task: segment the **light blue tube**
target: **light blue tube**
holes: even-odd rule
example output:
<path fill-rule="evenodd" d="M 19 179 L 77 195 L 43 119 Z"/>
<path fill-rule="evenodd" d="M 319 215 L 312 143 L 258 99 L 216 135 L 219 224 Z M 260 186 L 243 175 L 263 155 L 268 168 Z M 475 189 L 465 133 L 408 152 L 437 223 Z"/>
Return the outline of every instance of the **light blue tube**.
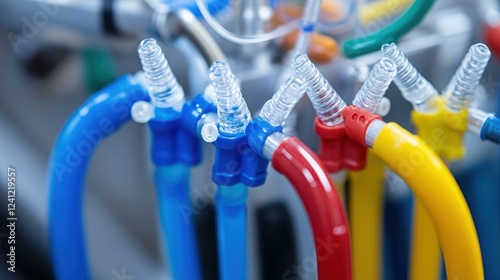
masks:
<path fill-rule="evenodd" d="M 149 100 L 147 92 L 141 87 L 133 76 L 127 75 L 122 77 L 89 98 L 69 119 L 60 133 L 52 152 L 48 167 L 49 201 L 49 233 L 52 259 L 56 279 L 63 280 L 84 280 L 91 279 L 90 275 L 85 246 L 84 233 L 83 204 L 85 180 L 89 161 L 98 144 L 106 137 L 112 134 L 130 119 L 130 109 L 135 102 L 141 100 Z"/>
<path fill-rule="evenodd" d="M 216 195 L 217 229 L 219 257 L 219 264 L 221 280 L 231 280 L 236 279 L 243 280 L 247 280 L 247 249 L 246 234 L 247 230 L 246 203 L 248 196 L 248 187 L 240 183 L 232 186 L 219 186 Z"/>
<path fill-rule="evenodd" d="M 174 164 L 166 166 L 156 166 L 155 178 L 158 196 L 161 223 L 163 228 L 173 279 L 178 280 L 196 280 L 201 279 L 201 275 L 198 249 L 195 231 L 195 222 L 194 218 L 191 214 L 192 209 L 189 186 L 189 166 L 182 164 Z"/>

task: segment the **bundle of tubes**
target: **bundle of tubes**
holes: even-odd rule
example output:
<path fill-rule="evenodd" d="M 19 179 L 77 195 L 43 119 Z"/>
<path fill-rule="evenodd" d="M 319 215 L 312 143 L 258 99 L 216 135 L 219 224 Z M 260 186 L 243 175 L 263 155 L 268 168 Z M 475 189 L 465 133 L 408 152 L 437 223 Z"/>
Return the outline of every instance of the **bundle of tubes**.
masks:
<path fill-rule="evenodd" d="M 57 139 L 50 161 L 50 235 L 56 279 L 91 279 L 83 223 L 83 196 L 87 169 L 93 152 L 102 139 L 89 148 L 81 163 L 71 170 L 61 164 L 69 155 L 70 148 L 78 148 L 87 131 L 101 128 L 103 120 L 110 121 L 104 137 L 112 134 L 129 120 L 148 124 L 151 132 L 151 158 L 155 168 L 154 174 L 164 241 L 173 279 L 202 280 L 200 257 L 194 225 L 185 221 L 177 205 L 191 205 L 190 188 L 190 169 L 202 161 L 202 141 L 214 144 L 215 154 L 211 177 L 218 189 L 215 194 L 218 260 L 221 280 L 248 279 L 247 204 L 249 189 L 264 185 L 269 165 L 287 178 L 302 202 L 314 234 L 315 257 L 318 279 L 382 279 L 384 263 L 392 261 L 383 257 L 383 194 L 387 167 L 410 187 L 415 196 L 408 274 L 399 277 L 414 279 L 437 279 L 441 277 L 441 252 L 447 279 L 496 279 L 496 263 L 500 256 L 500 228 L 493 229 L 483 221 L 473 221 L 472 213 L 480 212 L 485 207 L 467 202 L 462 192 L 474 191 L 460 188 L 446 164 L 465 157 L 463 136 L 468 130 L 483 140 L 500 143 L 500 119 L 493 114 L 474 107 L 475 92 L 491 55 L 487 46 L 481 43 L 471 46 L 453 77 L 441 93 L 417 71 L 396 45 L 397 40 L 420 21 L 434 1 L 417 0 L 400 18 L 380 31 L 362 38 L 346 40 L 343 44 L 344 56 L 353 58 L 379 49 L 383 52 L 349 106 L 307 56 L 313 28 L 304 28 L 318 21 L 322 1 L 309 1 L 290 65 L 284 81 L 262 108 L 259 115 L 253 120 L 229 61 L 218 60 L 212 63 L 208 75 L 210 82 L 207 91 L 215 95 L 200 94 L 188 101 L 161 48 L 153 38 L 144 39 L 137 48 L 142 68 L 137 74 L 124 76 L 93 95 L 70 117 Z M 296 137 L 287 135 L 282 131 L 287 118 L 305 92 L 316 112 L 314 129 L 320 140 L 316 154 Z M 386 123 L 376 114 L 392 81 L 412 107 L 411 118 L 417 129 L 415 136 L 394 122 Z M 324 241 L 335 243 L 335 249 L 327 252 L 321 251 Z M 373 16 L 365 10 L 361 20 L 370 21 Z M 116 104 L 124 105 L 125 111 L 115 111 Z M 434 141 L 437 130 L 443 141 Z M 346 174 L 348 179 L 336 180 Z"/>

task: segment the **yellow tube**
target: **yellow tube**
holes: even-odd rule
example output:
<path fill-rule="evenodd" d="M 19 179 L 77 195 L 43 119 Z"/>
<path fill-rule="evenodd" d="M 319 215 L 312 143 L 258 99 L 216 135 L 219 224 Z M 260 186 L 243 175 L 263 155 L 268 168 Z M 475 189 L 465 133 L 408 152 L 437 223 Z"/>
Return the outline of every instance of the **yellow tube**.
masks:
<path fill-rule="evenodd" d="M 441 257 L 438 239 L 430 216 L 427 212 L 424 206 L 419 199 L 416 199 L 414 209 L 413 232 L 410 255 L 409 280 L 425 280 L 440 279 L 441 273 Z"/>
<path fill-rule="evenodd" d="M 414 0 L 379 0 L 381 1 L 371 2 L 364 5 L 360 10 L 359 14 L 360 22 L 363 24 L 367 24 L 371 22 L 379 20 L 383 20 L 384 18 L 398 14 L 407 8 Z"/>
<path fill-rule="evenodd" d="M 465 148 L 463 144 L 463 136 L 467 129 L 467 110 L 463 110 L 459 112 L 452 112 L 447 109 L 442 98 L 439 98 L 437 102 L 438 110 L 431 113 L 425 112 L 412 111 L 412 120 L 417 129 L 417 133 L 434 151 L 437 155 L 446 160 L 457 160 L 461 158 L 465 155 Z M 437 234 L 432 224 L 431 219 L 417 198 L 414 210 L 413 231 L 409 272 L 409 280 L 425 280 L 440 279 L 441 262 L 439 246 L 437 239 Z"/>
<path fill-rule="evenodd" d="M 366 167 L 363 171 L 349 173 L 349 215 L 351 226 L 351 232 L 353 248 L 353 254 L 354 280 L 372 280 L 381 279 L 381 260 L 383 256 L 381 252 L 382 244 L 382 222 L 383 200 L 384 166 L 383 162 L 370 150 L 368 154 Z"/>
<path fill-rule="evenodd" d="M 477 236 L 471 215 L 464 198 L 455 180 L 446 166 L 441 160 L 420 137 L 411 134 L 395 123 L 390 123 L 384 126 L 375 140 L 373 147 L 374 153 L 382 159 L 389 167 L 406 181 L 422 204 L 431 216 L 445 260 L 447 279 L 484 280 L 481 255 Z"/>

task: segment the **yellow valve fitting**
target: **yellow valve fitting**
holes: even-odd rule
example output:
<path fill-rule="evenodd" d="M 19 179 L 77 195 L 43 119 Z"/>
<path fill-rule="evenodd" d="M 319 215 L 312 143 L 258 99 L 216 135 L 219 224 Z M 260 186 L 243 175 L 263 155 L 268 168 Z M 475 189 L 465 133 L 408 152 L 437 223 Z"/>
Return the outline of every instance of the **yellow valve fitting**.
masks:
<path fill-rule="evenodd" d="M 443 159 L 447 161 L 455 161 L 461 159 L 465 154 L 465 147 L 463 144 L 463 136 L 467 129 L 467 119 L 468 111 L 465 109 L 459 112 L 452 112 L 445 107 L 444 101 L 440 96 L 437 101 L 438 110 L 431 113 L 426 112 L 424 113 L 413 110 L 411 114 L 411 118 L 416 127 L 418 135 Z"/>

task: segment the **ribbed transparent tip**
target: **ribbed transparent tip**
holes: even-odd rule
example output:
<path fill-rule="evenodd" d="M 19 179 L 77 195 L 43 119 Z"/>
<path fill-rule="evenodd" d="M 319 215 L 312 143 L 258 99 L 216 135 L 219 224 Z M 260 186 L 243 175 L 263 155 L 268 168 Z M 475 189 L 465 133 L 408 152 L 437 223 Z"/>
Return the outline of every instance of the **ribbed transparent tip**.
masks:
<path fill-rule="evenodd" d="M 133 104 L 133 105 L 131 109 L 131 116 L 134 121 L 140 123 L 145 123 L 149 122 L 149 120 L 155 116 L 155 108 L 151 103 L 143 101 L 138 101 Z"/>
<path fill-rule="evenodd" d="M 474 100 L 475 91 L 479 83 L 483 73 L 491 56 L 491 53 L 487 46 L 481 43 L 470 46 L 468 53 L 465 56 L 456 72 L 448 84 L 443 92 L 444 101 L 448 109 L 457 112 L 466 108 L 470 108 L 472 103 Z"/>
<path fill-rule="evenodd" d="M 161 108 L 173 108 L 177 110 L 180 110 L 185 101 L 183 89 L 177 81 L 169 66 L 167 61 L 160 47 L 157 43 L 155 39 L 149 38 L 143 40 L 140 44 L 137 49 L 147 84 L 147 89 L 151 98 L 153 106 Z"/>
<path fill-rule="evenodd" d="M 343 118 L 341 114 L 346 105 L 342 99 L 309 59 L 306 54 L 297 54 L 292 61 L 292 67 L 297 75 L 299 77 L 303 80 L 306 86 L 306 91 L 311 102 L 316 111 L 316 113 L 319 118 L 325 125 L 331 126 L 343 123 Z"/>
<path fill-rule="evenodd" d="M 293 76 L 288 79 L 277 91 L 270 100 L 265 103 L 259 115 L 267 122 L 273 126 L 279 126 L 283 125 L 283 124 L 293 108 L 303 95 L 305 93 L 305 89 L 303 81 L 297 77 Z"/>
<path fill-rule="evenodd" d="M 251 119 L 251 116 L 236 80 L 227 63 L 220 61 L 216 61 L 211 67 L 209 73 L 209 77 L 212 82 L 213 89 L 216 96 L 216 105 L 218 110 L 219 126 L 220 132 L 228 134 L 235 134 L 244 132 L 247 125 Z"/>
<path fill-rule="evenodd" d="M 353 104 L 358 107 L 370 112 L 375 112 L 379 106 L 385 93 L 397 72 L 396 70 L 397 66 L 390 58 L 381 58 L 374 66 L 368 77 L 361 88 L 356 95 Z"/>
<path fill-rule="evenodd" d="M 393 43 L 389 44 L 385 44 L 381 47 L 385 57 L 392 59 L 397 66 L 397 72 L 394 81 L 400 90 L 404 98 L 412 104 L 415 110 L 422 112 L 431 112 L 437 110 L 437 105 L 436 101 L 438 96 L 436 89 L 424 78 L 408 60 L 401 51 L 397 48 L 396 44 Z"/>

